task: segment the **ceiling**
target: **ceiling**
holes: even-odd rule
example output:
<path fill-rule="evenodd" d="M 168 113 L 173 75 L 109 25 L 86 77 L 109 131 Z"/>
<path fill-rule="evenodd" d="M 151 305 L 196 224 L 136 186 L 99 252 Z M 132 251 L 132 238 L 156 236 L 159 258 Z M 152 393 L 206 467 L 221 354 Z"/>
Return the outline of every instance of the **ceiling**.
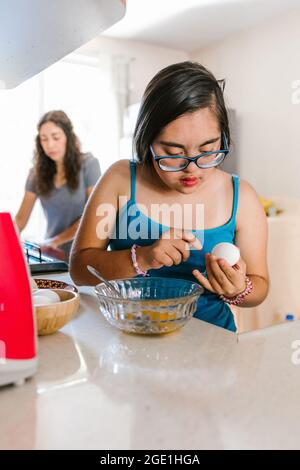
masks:
<path fill-rule="evenodd" d="M 299 6 L 299 0 L 163 0 L 127 0 L 127 11 L 124 18 L 101 35 L 116 38 L 123 38 L 140 41 L 164 47 L 181 50 L 191 53 L 196 50 L 207 46 L 235 33 L 245 30 L 283 13 L 291 8 Z"/>

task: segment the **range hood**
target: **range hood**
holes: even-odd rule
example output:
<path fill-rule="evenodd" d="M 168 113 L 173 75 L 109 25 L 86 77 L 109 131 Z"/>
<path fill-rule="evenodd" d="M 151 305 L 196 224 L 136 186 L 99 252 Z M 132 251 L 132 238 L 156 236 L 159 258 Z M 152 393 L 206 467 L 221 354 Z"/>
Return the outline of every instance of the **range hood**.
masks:
<path fill-rule="evenodd" d="M 81 46 L 121 19 L 125 13 L 125 0 L 8 0 L 0 2 L 0 88 L 13 88 L 41 71 Z"/>

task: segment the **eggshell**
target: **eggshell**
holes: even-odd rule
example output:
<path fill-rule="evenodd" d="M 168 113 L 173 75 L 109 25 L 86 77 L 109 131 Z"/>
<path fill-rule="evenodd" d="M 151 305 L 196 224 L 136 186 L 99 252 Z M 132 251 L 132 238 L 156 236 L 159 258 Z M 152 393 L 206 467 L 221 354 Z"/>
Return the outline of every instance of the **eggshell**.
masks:
<path fill-rule="evenodd" d="M 236 264 L 240 258 L 240 252 L 239 248 L 232 244 L 227 242 L 223 242 L 214 246 L 211 253 L 215 256 L 220 259 L 220 258 L 224 259 L 232 266 Z"/>
<path fill-rule="evenodd" d="M 49 305 L 52 303 L 50 299 L 48 297 L 40 295 L 33 295 L 33 304 L 34 306 Z"/>
<path fill-rule="evenodd" d="M 41 296 L 46 297 L 49 299 L 50 303 L 53 303 L 60 302 L 60 298 L 58 294 L 50 289 L 39 289 L 33 292 L 33 296 Z"/>

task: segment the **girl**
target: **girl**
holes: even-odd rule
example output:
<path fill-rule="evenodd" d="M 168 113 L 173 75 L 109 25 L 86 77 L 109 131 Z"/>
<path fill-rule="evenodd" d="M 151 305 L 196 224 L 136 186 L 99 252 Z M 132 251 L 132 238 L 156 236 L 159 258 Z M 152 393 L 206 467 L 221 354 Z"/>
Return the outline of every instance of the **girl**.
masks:
<path fill-rule="evenodd" d="M 136 275 L 165 276 L 199 281 L 206 290 L 200 298 L 195 317 L 236 332 L 234 320 L 230 307 L 231 303 L 245 307 L 255 306 L 263 301 L 268 292 L 268 275 L 266 259 L 267 231 L 266 217 L 254 189 L 246 182 L 221 170 L 220 165 L 226 156 L 230 142 L 230 133 L 222 89 L 212 73 L 198 63 L 184 62 L 169 66 L 159 72 L 149 83 L 144 94 L 134 134 L 136 161 L 121 160 L 112 165 L 99 182 L 86 208 L 71 254 L 71 275 L 77 284 L 95 284 L 99 282 L 86 271 L 86 264 L 92 264 L 108 279 L 132 277 Z M 240 248 L 241 258 L 233 268 L 224 259 L 217 259 L 209 253 L 218 242 L 234 243 Z"/>
<path fill-rule="evenodd" d="M 68 260 L 71 244 L 79 223 L 86 202 L 96 182 L 100 176 L 100 168 L 98 160 L 91 155 L 81 153 L 78 138 L 74 133 L 71 121 L 63 111 L 50 111 L 43 116 L 38 124 L 38 134 L 36 138 L 36 143 L 34 167 L 30 172 L 26 182 L 24 197 L 15 219 L 20 232 L 25 228 L 35 203 L 39 197 L 47 220 L 47 227 L 46 238 L 43 244 L 44 251 L 51 250 L 58 256 Z"/>

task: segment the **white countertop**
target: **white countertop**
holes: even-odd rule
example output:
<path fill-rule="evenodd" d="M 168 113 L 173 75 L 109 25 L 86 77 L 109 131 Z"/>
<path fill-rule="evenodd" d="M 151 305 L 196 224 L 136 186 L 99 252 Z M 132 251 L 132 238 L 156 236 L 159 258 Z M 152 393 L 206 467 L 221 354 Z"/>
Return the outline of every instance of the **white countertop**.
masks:
<path fill-rule="evenodd" d="M 300 419 L 300 366 L 292 363 L 292 342 L 300 338 L 300 322 L 293 322 L 250 333 L 238 335 L 193 318 L 184 328 L 165 336 L 147 337 L 124 334 L 110 326 L 100 313 L 92 288 L 80 288 L 81 304 L 76 317 L 65 327 L 53 335 L 39 337 L 39 366 L 37 374 L 20 387 L 11 386 L 0 388 L 0 449 L 274 449 L 300 449 L 299 427 Z M 48 277 L 70 281 L 68 277 L 56 274 Z"/>

